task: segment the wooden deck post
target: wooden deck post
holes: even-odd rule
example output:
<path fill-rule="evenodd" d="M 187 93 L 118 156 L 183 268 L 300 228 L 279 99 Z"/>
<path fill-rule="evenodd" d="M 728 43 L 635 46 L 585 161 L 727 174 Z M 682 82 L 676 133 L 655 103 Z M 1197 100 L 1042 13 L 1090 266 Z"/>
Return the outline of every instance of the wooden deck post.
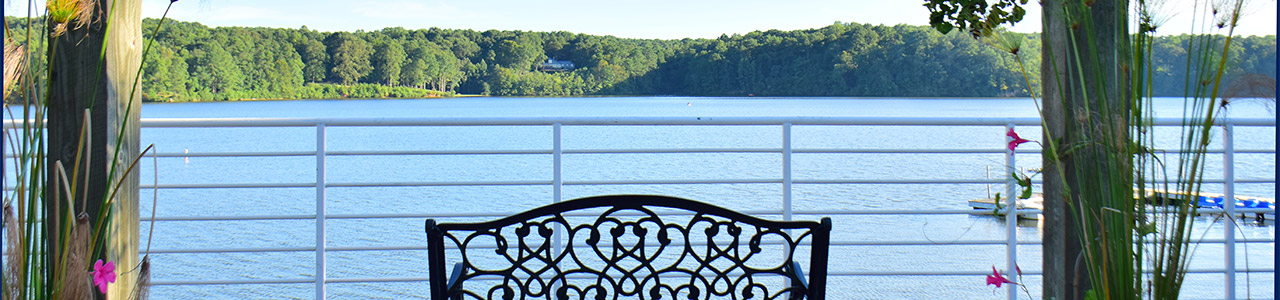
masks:
<path fill-rule="evenodd" d="M 1079 5 L 1060 1 L 1042 1 L 1042 62 L 1041 73 L 1045 130 L 1056 139 L 1060 153 L 1068 145 L 1087 144 L 1091 141 L 1080 141 L 1080 132 L 1089 130 L 1089 124 L 1098 123 L 1097 117 L 1076 115 L 1087 107 L 1097 108 L 1103 105 L 1110 105 L 1110 111 L 1130 111 L 1125 99 L 1129 98 L 1127 75 L 1120 72 L 1128 61 L 1119 56 L 1100 55 L 1097 64 L 1072 56 L 1072 47 L 1105 53 L 1127 53 L 1127 21 L 1128 4 L 1123 1 L 1097 1 L 1091 6 L 1093 38 L 1084 31 L 1085 25 L 1073 30 L 1064 13 L 1064 5 Z M 1044 212 L 1043 261 L 1043 299 L 1075 300 L 1083 298 L 1086 291 L 1091 288 L 1087 265 L 1081 255 L 1082 249 L 1078 225 L 1073 217 L 1066 201 L 1074 201 L 1077 208 L 1081 206 L 1080 189 L 1084 183 L 1097 178 L 1078 178 L 1076 174 L 1096 174 L 1100 176 L 1123 176 L 1124 172 L 1111 174 L 1104 171 L 1108 167 L 1104 161 L 1083 150 L 1068 154 L 1062 154 L 1057 164 L 1047 163 L 1043 165 Z M 1051 162 L 1051 154 L 1046 151 L 1042 156 L 1043 162 Z M 1057 168 L 1064 168 L 1065 179 L 1058 174 Z M 1094 144 L 1111 144 L 1110 141 L 1096 140 Z M 1063 183 L 1073 188 L 1069 196 Z M 1109 95 L 1101 96 L 1096 92 L 1106 90 Z M 1080 41 L 1081 45 L 1072 45 L 1072 41 Z M 1112 101 L 1101 101 L 1102 97 Z M 1086 40 L 1093 44 L 1085 45 Z"/>
<path fill-rule="evenodd" d="M 48 154 L 50 178 L 53 178 L 53 162 L 61 160 L 68 171 L 75 165 L 84 166 L 84 160 L 74 163 L 85 108 L 90 109 L 92 131 L 87 133 L 92 144 L 88 145 L 88 185 L 83 184 L 84 176 L 70 181 L 82 183 L 74 188 L 80 193 L 88 193 L 87 202 L 83 205 L 77 200 L 77 211 L 82 209 L 94 219 L 102 208 L 104 196 L 113 190 L 112 182 L 123 181 L 115 200 L 114 222 L 105 229 L 112 243 L 105 245 L 106 256 L 116 261 L 118 279 L 111 287 L 109 299 L 125 299 L 135 284 L 136 273 L 131 273 L 138 262 L 138 177 L 136 173 L 126 177 L 121 175 L 139 151 L 141 95 L 133 92 L 139 86 L 135 79 L 140 69 L 143 42 L 141 34 L 141 0 L 97 0 L 96 20 L 89 25 L 49 39 L 55 50 L 49 58 L 51 63 L 50 96 L 48 115 Z M 116 165 L 115 178 L 109 178 L 112 164 Z M 117 157 L 117 140 L 120 144 Z"/>

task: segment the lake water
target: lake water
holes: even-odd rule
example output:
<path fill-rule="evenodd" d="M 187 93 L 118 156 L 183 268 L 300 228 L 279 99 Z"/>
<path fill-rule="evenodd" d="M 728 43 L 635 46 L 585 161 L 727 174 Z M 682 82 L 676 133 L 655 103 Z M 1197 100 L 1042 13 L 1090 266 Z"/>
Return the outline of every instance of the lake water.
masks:
<path fill-rule="evenodd" d="M 286 101 L 144 104 L 143 118 L 366 117 L 649 117 L 797 116 L 968 117 L 1037 117 L 1036 108 L 1030 99 L 971 99 L 612 97 L 604 98 L 467 98 L 424 100 L 330 101 Z M 329 156 L 327 178 L 330 183 L 377 182 L 547 180 L 551 179 L 551 155 L 457 156 Z M 515 212 L 550 203 L 553 194 L 550 186 L 468 186 L 430 187 L 327 188 L 328 214 L 383 213 Z M 763 179 L 781 177 L 781 155 L 774 153 L 706 153 L 698 154 L 566 154 L 563 164 L 564 180 Z M 1003 168 L 1003 154 L 797 154 L 792 158 L 795 179 L 980 179 Z M 551 149 L 550 127 L 329 127 L 328 151 L 366 150 Z M 778 126 L 582 126 L 563 129 L 564 149 L 781 147 L 781 133 Z M 968 209 L 966 200 L 988 197 L 986 184 L 797 184 L 792 194 L 796 210 L 901 209 Z M 799 148 L 906 148 L 999 149 L 1004 143 L 1003 127 L 865 127 L 795 126 L 792 146 Z M 153 249 L 311 247 L 314 243 L 314 220 L 276 220 L 268 221 L 173 221 L 157 223 Z M 315 251 L 305 252 L 154 254 L 154 281 L 312 278 L 314 273 Z M 1003 245 L 930 246 L 834 246 L 832 272 L 982 270 L 1005 265 Z M 158 216 L 214 216 L 314 214 L 315 188 L 245 188 L 237 189 L 160 189 Z M 835 216 L 835 241 L 916 241 L 995 240 L 1004 238 L 1003 218 L 961 215 L 897 216 Z M 158 174 L 161 184 L 239 183 L 314 183 L 314 156 L 290 157 L 161 157 Z M 315 128 L 228 129 L 144 128 L 143 145 L 154 143 L 162 153 L 315 151 Z M 998 299 L 979 275 L 960 276 L 834 276 L 829 279 L 831 299 Z M 704 201 L 739 210 L 779 210 L 782 197 L 781 184 L 715 184 L 707 185 L 573 185 L 564 187 L 564 199 L 604 194 L 633 193 L 674 195 Z M 426 253 L 420 250 L 338 251 L 328 252 L 328 278 L 426 277 Z M 425 245 L 420 219 L 328 220 L 328 247 Z M 152 292 L 155 299 L 311 299 L 315 284 L 305 284 L 158 286 Z M 428 288 L 424 282 L 398 283 L 332 283 L 327 288 L 331 299 L 424 299 Z M 1275 154 L 1237 154 L 1236 179 L 1275 179 Z M 1222 274 L 1190 274 L 1184 296 L 1190 300 L 1222 297 Z M 1239 266 L 1274 268 L 1274 243 L 1239 244 Z M 1274 273 L 1240 274 L 1240 297 L 1274 298 Z M 1275 149 L 1274 127 L 1236 129 L 1236 149 Z M 1192 268 L 1222 268 L 1222 245 L 1200 245 Z M 1257 103 L 1241 102 L 1228 113 L 1235 118 L 1275 118 L 1274 112 Z M 1025 271 L 1040 270 L 1040 246 L 1019 246 L 1019 263 Z M 1238 194 L 1275 198 L 1274 183 L 1238 184 Z M 1274 239 L 1274 225 L 1245 223 L 1238 232 L 1245 237 Z M 1222 224 L 1206 217 L 1196 227 L 1209 239 L 1222 237 Z M 1033 223 L 1018 227 L 1019 240 L 1039 241 L 1040 229 Z M 1159 111 L 1175 118 L 1182 104 L 1174 99 L 1157 100 Z M 1215 157 L 1206 165 L 1211 178 L 1222 178 L 1222 158 Z M 1018 155 L 1019 167 L 1038 166 L 1039 154 Z M 1026 277 L 1033 294 L 1039 296 L 1038 276 Z M 1024 137 L 1038 140 L 1037 128 L 1019 128 Z M 143 213 L 150 212 L 150 190 L 143 189 Z M 142 172 L 142 183 L 152 182 L 152 172 Z M 1206 191 L 1221 191 L 1221 185 L 1206 185 Z M 140 169 L 152 170 L 150 158 Z"/>

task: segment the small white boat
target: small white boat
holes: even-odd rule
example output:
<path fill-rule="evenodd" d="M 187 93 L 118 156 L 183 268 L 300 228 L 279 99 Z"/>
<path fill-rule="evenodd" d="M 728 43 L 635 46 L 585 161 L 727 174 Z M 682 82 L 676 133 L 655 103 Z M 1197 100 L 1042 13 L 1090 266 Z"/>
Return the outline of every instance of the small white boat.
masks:
<path fill-rule="evenodd" d="M 976 210 L 989 210 L 998 215 L 1003 215 L 1002 211 L 995 211 L 998 207 L 1003 208 L 1006 203 L 1007 199 L 1001 199 L 1001 203 L 997 205 L 994 199 L 990 198 L 982 199 L 970 200 L 969 205 Z M 1043 194 L 1039 193 L 1034 193 L 1029 199 L 1018 199 L 1017 204 L 1017 209 L 1021 210 L 1025 209 L 1044 210 L 1044 203 Z M 1029 219 L 1040 219 L 1040 213 L 1020 213 L 1018 218 Z"/>

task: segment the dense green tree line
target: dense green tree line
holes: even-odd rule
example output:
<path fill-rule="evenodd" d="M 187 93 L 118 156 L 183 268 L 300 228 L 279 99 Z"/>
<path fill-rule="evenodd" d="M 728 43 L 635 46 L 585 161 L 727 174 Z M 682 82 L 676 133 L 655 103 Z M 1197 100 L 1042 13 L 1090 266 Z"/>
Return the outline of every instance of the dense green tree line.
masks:
<path fill-rule="evenodd" d="M 328 98 L 427 97 L 457 93 L 503 95 L 695 95 L 952 97 L 957 96 L 1027 96 L 1026 81 L 1012 55 L 961 33 L 943 35 L 925 26 L 891 26 L 838 23 L 818 29 L 788 31 L 770 30 L 710 39 L 646 40 L 556 32 L 387 28 L 378 31 L 320 32 L 303 27 L 299 29 L 226 27 L 210 28 L 194 22 L 169 22 L 157 35 L 154 31 L 157 19 L 144 20 L 144 35 L 155 36 L 157 42 L 144 67 L 143 90 L 146 101 Z M 1162 96 L 1182 96 L 1186 81 L 1186 36 L 1162 36 L 1153 47 L 1153 92 Z M 1275 36 L 1236 38 L 1235 59 L 1227 78 L 1253 72 L 1275 78 Z M 1022 40 L 1020 51 L 1032 84 L 1039 84 L 1039 35 L 1012 33 L 1013 38 Z M 578 67 L 572 71 L 540 72 L 536 66 L 549 58 L 572 61 Z M 6 18 L 17 30 L 22 28 L 18 18 Z"/>

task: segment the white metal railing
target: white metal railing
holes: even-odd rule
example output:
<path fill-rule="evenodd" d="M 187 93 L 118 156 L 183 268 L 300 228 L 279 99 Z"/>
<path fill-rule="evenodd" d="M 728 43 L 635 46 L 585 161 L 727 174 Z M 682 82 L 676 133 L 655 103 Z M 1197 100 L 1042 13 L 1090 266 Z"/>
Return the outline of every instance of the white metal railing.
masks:
<path fill-rule="evenodd" d="M 708 184 L 765 183 L 782 185 L 782 207 L 777 210 L 746 211 L 753 214 L 775 214 L 789 221 L 795 215 L 822 216 L 851 215 L 989 215 L 991 210 L 794 210 L 791 203 L 793 184 L 1006 184 L 1009 179 L 878 179 L 832 180 L 796 179 L 792 177 L 792 155 L 798 153 L 852 154 L 857 153 L 1005 154 L 1008 168 L 1012 169 L 1016 162 L 1014 153 L 995 145 L 990 149 L 822 149 L 792 148 L 792 130 L 794 126 L 832 125 L 852 126 L 1001 126 L 1010 129 L 1016 126 L 1040 126 L 1037 118 L 906 118 L 874 117 L 651 117 L 605 118 L 582 117 L 578 118 L 375 118 L 205 119 L 142 119 L 142 128 L 315 127 L 315 151 L 188 153 L 159 153 L 159 157 L 315 157 L 316 176 L 314 182 L 284 183 L 161 183 L 155 187 L 144 183 L 142 188 L 172 189 L 213 188 L 315 188 L 315 214 L 215 216 L 158 216 L 155 221 L 309 220 L 316 220 L 314 247 L 281 247 L 152 249 L 152 253 L 226 253 L 315 252 L 315 273 L 313 278 L 224 280 L 155 280 L 152 285 L 177 285 L 314 283 L 316 299 L 326 299 L 326 283 L 379 282 L 426 282 L 425 271 L 423 277 L 331 278 L 327 276 L 326 254 L 331 251 L 424 250 L 424 245 L 326 247 L 326 220 L 455 217 L 500 217 L 503 213 L 449 212 L 421 214 L 389 213 L 367 214 L 331 214 L 326 211 L 326 189 L 332 187 L 446 186 L 552 186 L 553 203 L 561 201 L 563 187 L 579 185 Z M 326 179 L 327 158 L 331 156 L 473 155 L 552 155 L 552 180 L 373 182 L 331 182 Z M 633 154 L 637 153 L 777 153 L 782 155 L 782 178 L 752 179 L 602 180 L 564 180 L 561 157 L 567 154 Z M 327 149 L 327 129 L 334 127 L 377 127 L 382 126 L 549 126 L 552 130 L 552 149 L 540 150 L 389 150 L 332 151 Z M 619 149 L 562 149 L 561 128 L 568 126 L 610 126 L 615 125 L 729 126 L 752 125 L 780 126 L 782 132 L 781 148 Z M 1232 132 L 1235 126 L 1275 126 L 1275 119 L 1236 119 L 1226 121 L 1223 137 L 1224 149 L 1211 151 L 1224 154 L 1224 180 L 1205 180 L 1223 183 L 1228 202 L 1223 210 L 1201 209 L 1202 212 L 1227 214 L 1273 212 L 1274 209 L 1236 209 L 1233 203 L 1234 183 L 1274 183 L 1275 179 L 1236 180 L 1233 175 L 1233 154 L 1238 153 L 1275 153 L 1275 149 L 1234 149 Z M 1191 273 L 1220 273 L 1225 275 L 1226 299 L 1234 299 L 1236 266 L 1234 255 L 1236 243 L 1274 243 L 1274 239 L 1236 241 L 1234 223 L 1226 222 L 1225 239 L 1206 239 L 1201 243 L 1222 243 L 1225 247 L 1225 269 L 1192 269 Z M 1006 214 L 1007 238 L 1002 240 L 952 240 L 946 245 L 1005 245 L 1008 270 L 1015 269 L 1017 245 L 1038 245 L 1039 241 L 1018 241 L 1016 234 L 1017 214 L 1037 214 L 1038 210 L 1020 209 L 1014 214 Z M 980 270 L 896 271 L 866 271 L 830 270 L 830 276 L 883 276 L 980 275 L 988 273 Z M 902 246 L 929 246 L 938 244 L 931 241 L 845 241 L 832 241 L 832 246 L 892 245 Z M 1274 268 L 1251 267 L 1245 272 L 1274 272 Z M 1157 125 L 1179 125 L 1179 120 L 1156 120 Z M 1011 286 L 1006 290 L 1009 300 L 1017 297 L 1017 290 Z M 1024 274 L 1037 275 L 1041 273 L 1033 270 Z M 1015 208 L 1011 202 L 1004 207 Z M 1010 189 L 1005 195 L 1016 194 Z"/>

